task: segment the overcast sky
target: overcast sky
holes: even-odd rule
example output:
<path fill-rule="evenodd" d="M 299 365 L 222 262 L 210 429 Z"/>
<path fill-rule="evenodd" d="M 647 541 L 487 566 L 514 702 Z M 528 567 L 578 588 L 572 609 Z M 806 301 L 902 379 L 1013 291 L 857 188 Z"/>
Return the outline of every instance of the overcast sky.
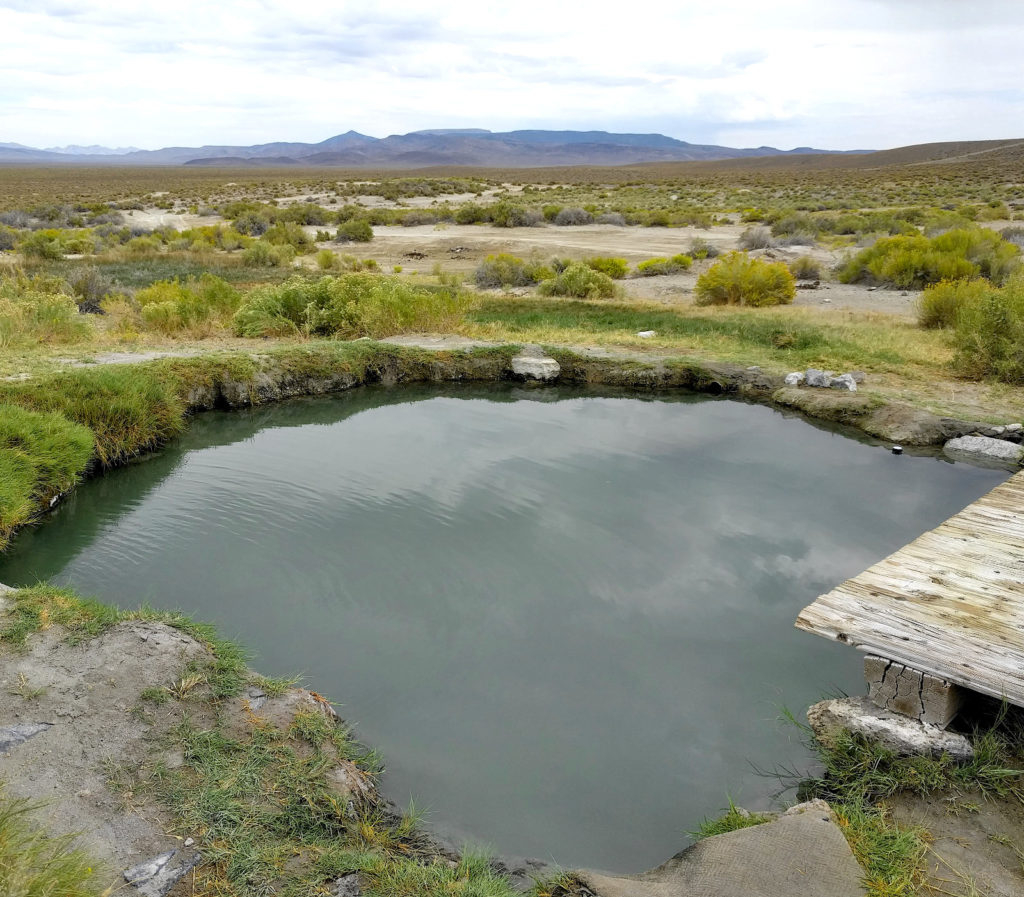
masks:
<path fill-rule="evenodd" d="M 284 140 L 315 142 L 351 129 L 378 137 L 434 127 L 560 128 L 662 133 L 692 142 L 745 146 L 877 148 L 940 140 L 1024 137 L 1024 3 L 1019 0 L 690 0 L 568 3 L 556 0 L 323 2 L 319 0 L 177 0 L 167 3 L 78 0 L 0 0 L 0 141 L 40 146 L 95 143 L 156 148 L 169 145 L 244 144 Z"/>

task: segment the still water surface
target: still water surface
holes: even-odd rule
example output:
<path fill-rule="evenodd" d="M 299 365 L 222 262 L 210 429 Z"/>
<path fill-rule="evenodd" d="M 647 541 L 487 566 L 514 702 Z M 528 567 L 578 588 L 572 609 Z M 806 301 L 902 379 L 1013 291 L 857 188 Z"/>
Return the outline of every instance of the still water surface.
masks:
<path fill-rule="evenodd" d="M 763 807 L 778 784 L 753 769 L 810 764 L 794 730 L 776 721 L 783 706 L 798 712 L 828 692 L 861 690 L 860 657 L 853 650 L 795 631 L 792 623 L 801 606 L 953 514 L 1005 478 L 1006 474 L 886 451 L 759 406 L 693 396 L 648 399 L 582 392 L 444 388 L 365 388 L 337 398 L 301 400 L 252 411 L 198 415 L 188 433 L 158 456 L 84 484 L 41 528 L 23 533 L 0 563 L 0 582 L 19 585 L 49 578 L 129 608 L 145 602 L 210 621 L 255 651 L 254 666 L 269 675 L 303 673 L 307 685 L 342 702 L 341 713 L 388 762 L 383 790 L 401 804 L 413 797 L 439 831 L 507 853 L 634 872 L 664 860 L 687 843 L 685 832 L 732 800 Z"/>

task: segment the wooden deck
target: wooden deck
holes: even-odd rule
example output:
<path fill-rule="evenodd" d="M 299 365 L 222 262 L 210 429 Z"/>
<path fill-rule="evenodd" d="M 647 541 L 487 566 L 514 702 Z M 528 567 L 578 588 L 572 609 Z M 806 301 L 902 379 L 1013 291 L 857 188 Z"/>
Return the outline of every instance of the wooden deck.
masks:
<path fill-rule="evenodd" d="M 1024 472 L 1019 473 L 938 527 L 818 599 L 800 613 L 795 626 L 806 631 L 837 640 L 982 693 L 1024 706 Z"/>

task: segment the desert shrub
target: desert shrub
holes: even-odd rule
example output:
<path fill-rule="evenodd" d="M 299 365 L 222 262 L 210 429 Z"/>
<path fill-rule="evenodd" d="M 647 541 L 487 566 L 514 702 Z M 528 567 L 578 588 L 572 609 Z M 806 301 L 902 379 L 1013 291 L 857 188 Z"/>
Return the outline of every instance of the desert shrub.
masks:
<path fill-rule="evenodd" d="M 413 210 L 403 213 L 399 223 L 403 226 L 408 227 L 428 225 L 432 225 L 438 223 L 439 218 L 435 212 L 424 210 Z"/>
<path fill-rule="evenodd" d="M 315 257 L 316 263 L 319 269 L 325 271 L 331 270 L 337 267 L 337 257 L 335 253 L 327 249 L 323 249 L 318 252 Z"/>
<path fill-rule="evenodd" d="M 1001 288 L 982 285 L 973 288 L 970 294 L 965 296 L 957 312 L 954 339 L 955 349 L 954 366 L 961 375 L 975 378 L 992 377 L 1004 382 L 1016 385 L 1024 384 L 1024 276 L 1018 272 Z"/>
<path fill-rule="evenodd" d="M 789 262 L 789 269 L 794 276 L 800 280 L 819 280 L 822 276 L 823 272 L 822 265 L 818 260 L 808 256 L 802 256 Z"/>
<path fill-rule="evenodd" d="M 784 263 L 750 258 L 745 252 L 729 252 L 698 278 L 695 291 L 697 305 L 736 305 L 765 306 L 790 303 L 795 296 L 795 280 Z"/>
<path fill-rule="evenodd" d="M 312 250 L 314 242 L 307 232 L 298 223 L 287 221 L 279 221 L 270 227 L 260 239 L 273 246 L 291 246 L 298 254 L 303 254 Z"/>
<path fill-rule="evenodd" d="M 30 233 L 23 237 L 18 245 L 19 250 L 25 257 L 43 260 L 54 260 L 61 259 L 65 253 L 61 242 L 59 232 L 42 230 Z"/>
<path fill-rule="evenodd" d="M 300 225 L 317 226 L 328 224 L 333 217 L 333 213 L 314 203 L 306 202 L 297 203 L 280 210 L 277 214 L 278 221 L 292 222 Z"/>
<path fill-rule="evenodd" d="M 544 281 L 538 289 L 541 295 L 594 299 L 616 297 L 620 291 L 612 279 L 605 274 L 599 272 L 580 262 L 573 262 L 552 279 Z"/>
<path fill-rule="evenodd" d="M 487 210 L 491 223 L 499 227 L 526 227 L 535 226 L 543 220 L 542 213 L 527 209 L 521 206 L 514 204 L 507 200 L 501 200 Z"/>
<path fill-rule="evenodd" d="M 587 210 L 580 208 L 563 208 L 557 214 L 554 219 L 554 224 L 558 226 L 573 226 L 586 225 L 593 222 L 593 217 Z"/>
<path fill-rule="evenodd" d="M 67 279 L 67 283 L 72 293 L 75 297 L 80 311 L 86 313 L 97 313 L 101 311 L 100 305 L 103 299 L 115 291 L 113 281 L 94 266 L 89 265 L 75 270 Z"/>
<path fill-rule="evenodd" d="M 18 232 L 12 228 L 0 225 L 0 252 L 13 250 L 16 247 L 18 239 Z"/>
<path fill-rule="evenodd" d="M 370 242 L 373 238 L 373 230 L 369 221 L 365 218 L 358 217 L 349 219 L 341 223 L 336 232 L 335 241 L 339 243 L 350 242 Z"/>
<path fill-rule="evenodd" d="M 545 220 L 553 223 L 559 212 L 561 212 L 564 207 L 557 204 L 546 204 L 542 206 L 541 212 Z"/>
<path fill-rule="evenodd" d="M 234 318 L 235 332 L 242 336 L 277 336 L 300 333 L 350 338 L 359 336 L 382 337 L 408 330 L 443 330 L 453 328 L 471 303 L 471 296 L 457 288 L 414 285 L 400 278 L 368 274 L 348 274 L 340 276 L 327 276 L 314 280 L 295 276 L 281 285 L 256 289 L 239 309 Z"/>
<path fill-rule="evenodd" d="M 744 250 L 752 250 L 769 248 L 774 245 L 770 228 L 762 226 L 748 228 L 740 235 L 739 242 L 739 246 Z"/>
<path fill-rule="evenodd" d="M 459 224 L 473 224 L 482 222 L 487 220 L 488 216 L 487 211 L 479 205 L 474 203 L 467 203 L 458 208 L 455 213 L 455 221 Z"/>
<path fill-rule="evenodd" d="M 669 258 L 659 257 L 646 260 L 637 264 L 637 273 L 643 276 L 654 276 L 680 273 L 689 269 L 692 264 L 692 258 L 683 254 L 678 254 Z"/>
<path fill-rule="evenodd" d="M 721 253 L 716 245 L 700 237 L 692 239 L 688 252 L 689 256 L 694 259 L 716 258 Z"/>
<path fill-rule="evenodd" d="M 924 328 L 951 328 L 956 326 L 960 310 L 965 303 L 979 301 L 992 289 L 990 284 L 982 280 L 959 280 L 957 281 L 945 281 L 926 287 L 919 301 L 917 309 L 919 325 Z"/>
<path fill-rule="evenodd" d="M 242 252 L 241 259 L 243 264 L 250 267 L 287 267 L 295 259 L 295 249 L 289 245 L 274 246 L 262 241 L 255 241 Z"/>
<path fill-rule="evenodd" d="M 133 237 L 123 245 L 124 250 L 127 255 L 133 257 L 138 258 L 158 253 L 162 249 L 163 242 L 158 236 L 151 234 L 150 235 Z"/>
<path fill-rule="evenodd" d="M 996 284 L 1002 283 L 1019 263 L 1020 250 L 1014 245 L 1003 240 L 997 232 L 981 228 L 958 228 L 931 238 L 919 234 L 883 238 L 853 256 L 839 270 L 839 280 L 847 283 L 867 280 L 903 288 L 920 288 L 928 284 L 984 276 Z"/>
<path fill-rule="evenodd" d="M 245 212 L 234 219 L 233 227 L 241 234 L 256 237 L 262 236 L 270 228 L 270 223 L 269 216 L 260 212 L 251 211 Z"/>
<path fill-rule="evenodd" d="M 625 217 L 619 212 L 605 212 L 595 218 L 595 223 L 610 225 L 621 227 L 625 227 L 627 224 Z"/>
<path fill-rule="evenodd" d="M 222 279 L 207 273 L 198 278 L 190 278 L 186 281 L 172 280 L 159 281 L 137 292 L 134 299 L 140 311 L 140 320 L 144 328 L 166 334 L 172 334 L 184 331 L 200 334 L 206 334 L 219 324 L 224 326 L 241 303 L 241 295 L 236 289 Z"/>
<path fill-rule="evenodd" d="M 67 291 L 66 285 L 57 278 L 40 276 L 30 278 L 16 271 L 0 276 L 0 347 L 21 343 L 74 343 L 89 339 L 92 330 L 79 313 L 76 301 Z"/>
<path fill-rule="evenodd" d="M 780 216 L 773 221 L 770 228 L 771 235 L 782 236 L 804 233 L 814 234 L 818 228 L 814 219 L 809 212 L 790 212 Z"/>
<path fill-rule="evenodd" d="M 535 262 L 529 262 L 510 254 L 502 253 L 494 255 L 488 255 L 475 270 L 474 279 L 477 285 L 482 288 L 513 287 L 527 286 L 552 277 L 554 273 L 551 269 Z"/>
<path fill-rule="evenodd" d="M 584 260 L 585 264 L 596 271 L 602 273 L 615 280 L 624 278 L 628 272 L 629 266 L 625 258 L 611 257 L 591 257 Z"/>

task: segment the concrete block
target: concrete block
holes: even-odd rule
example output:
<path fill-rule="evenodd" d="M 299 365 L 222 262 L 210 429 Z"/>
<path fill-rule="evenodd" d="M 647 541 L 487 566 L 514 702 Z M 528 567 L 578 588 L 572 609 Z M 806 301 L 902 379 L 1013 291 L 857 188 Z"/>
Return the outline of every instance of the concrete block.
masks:
<path fill-rule="evenodd" d="M 967 693 L 965 689 L 939 678 L 878 656 L 868 655 L 865 659 L 865 673 L 871 701 L 880 708 L 902 714 L 916 720 L 945 728 L 954 718 L 964 703 Z"/>

